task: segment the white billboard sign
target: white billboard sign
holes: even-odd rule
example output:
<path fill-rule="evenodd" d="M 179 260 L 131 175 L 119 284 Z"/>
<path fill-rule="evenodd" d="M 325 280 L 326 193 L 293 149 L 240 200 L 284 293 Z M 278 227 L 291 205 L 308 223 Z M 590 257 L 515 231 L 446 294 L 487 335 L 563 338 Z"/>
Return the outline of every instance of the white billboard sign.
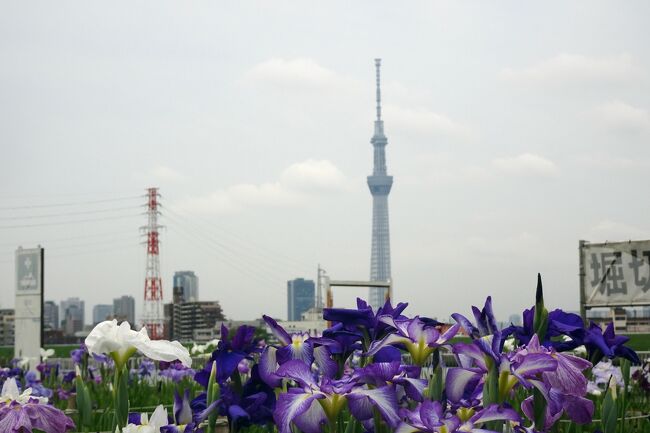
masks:
<path fill-rule="evenodd" d="M 42 313 L 44 280 L 43 279 L 43 267 L 44 251 L 42 247 L 30 249 L 19 248 L 16 252 L 15 331 L 15 358 L 28 358 L 30 362 L 30 368 L 34 370 L 40 359 L 40 350 L 42 346 Z"/>
<path fill-rule="evenodd" d="M 635 306 L 650 305 L 650 240 L 592 244 L 582 241 L 580 245 L 581 273 L 581 302 L 584 307 Z"/>

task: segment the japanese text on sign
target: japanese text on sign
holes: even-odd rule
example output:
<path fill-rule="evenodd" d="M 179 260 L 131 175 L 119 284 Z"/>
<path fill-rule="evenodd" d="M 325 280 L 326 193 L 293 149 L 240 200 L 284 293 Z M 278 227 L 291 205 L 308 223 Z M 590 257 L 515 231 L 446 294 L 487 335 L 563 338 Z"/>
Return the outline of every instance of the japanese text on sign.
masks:
<path fill-rule="evenodd" d="M 604 244 L 585 244 L 580 254 L 583 261 L 584 276 L 583 285 L 585 304 L 591 306 L 605 306 L 609 304 L 622 304 L 627 302 L 631 305 L 638 304 L 650 304 L 650 241 L 632 241 Z"/>

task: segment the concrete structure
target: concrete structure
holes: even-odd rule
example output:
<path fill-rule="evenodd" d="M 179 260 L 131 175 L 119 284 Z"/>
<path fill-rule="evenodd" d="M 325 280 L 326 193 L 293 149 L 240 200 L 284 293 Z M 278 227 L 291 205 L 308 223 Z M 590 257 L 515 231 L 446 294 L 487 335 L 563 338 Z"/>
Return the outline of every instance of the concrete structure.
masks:
<path fill-rule="evenodd" d="M 201 338 L 198 342 L 211 340 L 213 337 L 211 331 L 219 321 L 224 321 L 224 317 L 222 309 L 218 301 L 206 301 L 202 302 L 189 302 L 173 304 L 172 308 L 173 312 L 171 320 L 171 339 L 183 342 L 197 341 L 194 338 Z"/>
<path fill-rule="evenodd" d="M 71 335 L 83 329 L 85 322 L 85 302 L 77 297 L 72 297 L 61 302 L 60 309 L 62 320 L 62 327 L 66 335 Z"/>
<path fill-rule="evenodd" d="M 112 317 L 113 317 L 113 305 L 105 304 L 98 304 L 93 307 L 93 325 L 95 325 Z"/>
<path fill-rule="evenodd" d="M 313 307 L 302 313 L 299 321 L 286 321 L 279 323 L 289 334 L 296 333 L 307 333 L 312 336 L 320 336 L 324 330 L 328 328 L 328 323 L 323 319 L 322 310 L 316 307 Z M 267 325 L 267 329 L 270 333 L 271 331 Z"/>
<path fill-rule="evenodd" d="M 290 321 L 299 321 L 302 314 L 311 308 L 315 306 L 315 285 L 313 280 L 306 280 L 302 278 L 297 278 L 287 282 L 287 290 L 288 310 L 287 319 Z"/>
<path fill-rule="evenodd" d="M 44 327 L 52 330 L 56 330 L 60 328 L 59 313 L 59 306 L 53 301 L 47 301 L 44 303 L 43 316 L 43 321 Z"/>
<path fill-rule="evenodd" d="M 135 324 L 135 301 L 133 297 L 128 295 L 124 295 L 119 298 L 115 298 L 113 301 L 113 305 L 112 312 L 114 318 L 119 322 L 127 320 L 133 327 Z"/>
<path fill-rule="evenodd" d="M 199 282 L 198 278 L 193 271 L 178 271 L 174 273 L 173 282 L 173 293 L 174 303 L 183 302 L 195 302 L 199 300 Z"/>
<path fill-rule="evenodd" d="M 376 119 L 374 123 L 374 134 L 370 141 L 374 148 L 373 167 L 373 174 L 367 177 L 367 183 L 373 199 L 372 234 L 370 280 L 377 281 L 390 281 L 391 275 L 390 241 L 389 230 L 388 198 L 393 182 L 393 177 L 387 174 L 385 148 L 387 144 L 381 112 L 380 71 L 381 59 L 375 59 L 376 73 Z M 369 291 L 369 302 L 375 310 L 383 305 L 388 295 L 387 288 L 371 287 Z"/>
<path fill-rule="evenodd" d="M 0 346 L 13 346 L 15 342 L 15 313 L 13 309 L 0 309 Z"/>
<path fill-rule="evenodd" d="M 596 323 L 603 327 L 607 326 L 610 322 L 614 322 L 615 333 L 619 334 L 650 333 L 650 314 L 646 314 L 647 310 L 643 309 L 639 309 L 615 307 L 610 309 L 593 310 L 589 310 L 587 314 L 587 319 Z"/>

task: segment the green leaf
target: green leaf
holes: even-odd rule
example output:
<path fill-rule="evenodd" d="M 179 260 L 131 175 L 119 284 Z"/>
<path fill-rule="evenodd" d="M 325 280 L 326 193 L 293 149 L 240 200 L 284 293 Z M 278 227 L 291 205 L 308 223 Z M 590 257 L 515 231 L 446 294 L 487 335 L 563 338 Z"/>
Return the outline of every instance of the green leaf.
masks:
<path fill-rule="evenodd" d="M 534 418 L 535 426 L 537 430 L 543 431 L 545 424 L 545 416 L 547 403 L 543 395 L 539 390 L 535 388 L 533 392 L 533 398 Z"/>
<path fill-rule="evenodd" d="M 617 418 L 618 414 L 616 402 L 615 390 L 609 385 L 602 403 L 602 428 L 603 433 L 616 433 Z M 612 380 L 610 379 L 610 385 Z M 616 387 L 615 383 L 613 386 Z"/>

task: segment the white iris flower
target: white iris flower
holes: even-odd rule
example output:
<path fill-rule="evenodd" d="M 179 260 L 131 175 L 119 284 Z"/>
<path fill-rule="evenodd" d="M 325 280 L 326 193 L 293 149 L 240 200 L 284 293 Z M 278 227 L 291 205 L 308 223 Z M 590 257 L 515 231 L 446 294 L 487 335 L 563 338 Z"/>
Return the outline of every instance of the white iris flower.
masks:
<path fill-rule="evenodd" d="M 134 331 L 126 321 L 118 325 L 116 320 L 100 322 L 90 333 L 84 341 L 90 354 L 108 354 L 113 358 L 118 366 L 123 365 L 137 350 L 150 359 L 169 362 L 179 359 L 187 368 L 191 367 L 192 360 L 187 349 L 177 341 L 157 340 L 151 340 L 148 335 L 145 326 L 139 331 Z"/>

